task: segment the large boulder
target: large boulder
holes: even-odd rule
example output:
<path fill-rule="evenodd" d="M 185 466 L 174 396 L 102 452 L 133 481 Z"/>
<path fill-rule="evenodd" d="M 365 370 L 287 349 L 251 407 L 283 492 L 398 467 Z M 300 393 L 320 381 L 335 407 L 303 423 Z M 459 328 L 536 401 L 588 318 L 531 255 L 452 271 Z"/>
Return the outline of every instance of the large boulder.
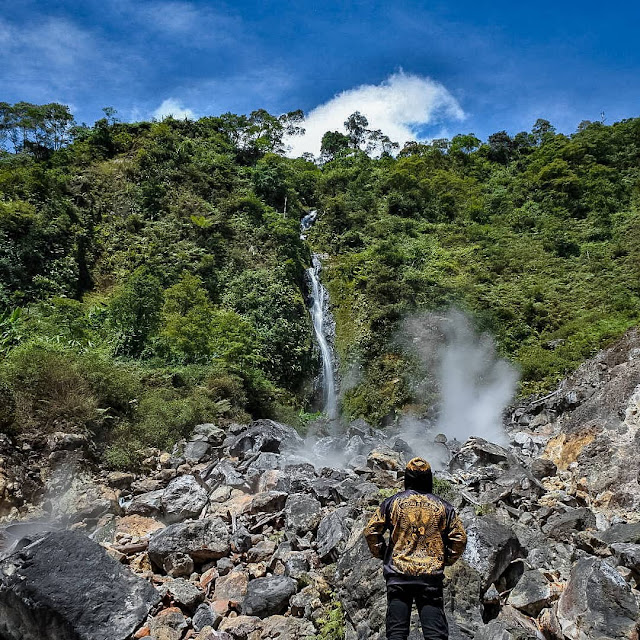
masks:
<path fill-rule="evenodd" d="M 463 560 L 470 566 L 478 572 L 482 579 L 482 593 L 494 582 L 497 581 L 514 559 L 524 557 L 524 552 L 517 537 L 510 528 L 502 524 L 493 516 L 476 517 L 465 523 L 468 539 L 467 546 L 463 555 Z"/>
<path fill-rule="evenodd" d="M 286 425 L 270 420 L 256 420 L 227 443 L 229 455 L 235 457 L 244 457 L 249 454 L 254 454 L 259 452 L 278 453 L 299 448 L 303 445 L 303 440 L 294 429 Z"/>
<path fill-rule="evenodd" d="M 556 592 L 542 571 L 533 569 L 525 572 L 509 595 L 508 604 L 525 613 L 533 617 L 538 616 L 542 609 L 549 606 L 554 598 Z"/>
<path fill-rule="evenodd" d="M 335 562 L 338 558 L 349 536 L 349 529 L 346 522 L 350 510 L 345 507 L 341 507 L 330 513 L 321 520 L 317 532 L 317 551 L 319 556 L 323 562 Z"/>
<path fill-rule="evenodd" d="M 208 493 L 193 475 L 185 475 L 173 479 L 165 489 L 162 495 L 162 504 L 164 515 L 166 522 L 171 523 L 179 522 L 189 518 L 197 518 L 208 501 Z"/>
<path fill-rule="evenodd" d="M 109 556 L 103 548 L 80 533 L 67 531 L 49 533 L 4 560 L 0 565 L 0 637 L 4 640 L 125 640 L 143 623 L 150 611 L 161 600 L 158 592 L 147 582 L 139 578 Z"/>
<path fill-rule="evenodd" d="M 629 586 L 615 569 L 605 562 L 594 558 L 583 558 L 573 565 L 570 578 L 559 600 L 557 614 L 565 638 L 572 640 L 583 640 L 587 638 L 597 638 L 601 640 L 637 640 L 639 628 L 638 604 Z"/>
<path fill-rule="evenodd" d="M 262 618 L 286 612 L 291 596 L 295 594 L 297 589 L 297 581 L 291 578 L 282 576 L 270 576 L 250 581 L 242 607 L 243 614 Z"/>
<path fill-rule="evenodd" d="M 286 529 L 303 536 L 308 532 L 314 532 L 320 522 L 321 514 L 321 506 L 320 502 L 310 495 L 302 494 L 290 494 L 286 501 L 285 508 Z"/>
<path fill-rule="evenodd" d="M 209 518 L 183 523 L 177 523 L 169 526 L 153 535 L 149 542 L 148 553 L 151 562 L 159 568 L 163 568 L 166 559 L 173 554 L 182 553 L 190 556 L 194 562 L 204 562 L 217 559 L 230 554 L 230 535 L 226 523 L 220 518 Z"/>

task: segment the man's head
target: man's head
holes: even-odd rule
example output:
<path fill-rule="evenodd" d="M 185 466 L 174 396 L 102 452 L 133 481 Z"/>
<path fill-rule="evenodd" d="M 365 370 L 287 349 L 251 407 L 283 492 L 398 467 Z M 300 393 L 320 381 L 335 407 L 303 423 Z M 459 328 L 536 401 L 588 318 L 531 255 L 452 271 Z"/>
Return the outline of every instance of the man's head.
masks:
<path fill-rule="evenodd" d="M 416 457 L 409 461 L 405 470 L 404 481 L 405 489 L 411 489 L 423 493 L 432 493 L 433 485 L 433 480 L 431 466 L 427 461 L 420 457 Z"/>

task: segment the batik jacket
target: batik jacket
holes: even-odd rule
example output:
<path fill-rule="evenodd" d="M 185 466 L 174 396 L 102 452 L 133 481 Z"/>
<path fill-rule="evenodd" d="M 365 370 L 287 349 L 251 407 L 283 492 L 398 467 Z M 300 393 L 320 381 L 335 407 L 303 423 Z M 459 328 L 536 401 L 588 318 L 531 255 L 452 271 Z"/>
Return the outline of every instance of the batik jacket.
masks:
<path fill-rule="evenodd" d="M 384 575 L 388 584 L 434 584 L 442 581 L 445 566 L 452 565 L 462 554 L 466 546 L 467 537 L 462 523 L 451 504 L 434 494 L 424 493 L 409 489 L 392 496 L 383 502 L 370 520 L 364 532 L 371 553 L 384 561 Z M 384 532 L 389 531 L 389 542 L 385 543 Z"/>

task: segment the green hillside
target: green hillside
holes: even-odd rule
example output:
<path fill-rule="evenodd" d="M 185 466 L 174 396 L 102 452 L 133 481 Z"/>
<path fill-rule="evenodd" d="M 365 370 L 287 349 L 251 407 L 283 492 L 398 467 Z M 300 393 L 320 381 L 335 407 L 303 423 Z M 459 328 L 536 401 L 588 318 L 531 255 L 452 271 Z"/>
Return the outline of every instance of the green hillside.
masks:
<path fill-rule="evenodd" d="M 197 421 L 272 416 L 291 421 L 309 407 L 311 381 L 318 369 L 305 300 L 304 272 L 312 250 L 329 254 L 323 278 L 331 293 L 337 325 L 337 346 L 344 375 L 358 367 L 358 380 L 343 396 L 345 414 L 380 422 L 408 404 L 421 404 L 412 387 L 413 364 L 395 340 L 400 320 L 411 313 L 457 306 L 471 313 L 480 328 L 495 334 L 501 352 L 522 366 L 522 393 L 543 392 L 598 348 L 637 322 L 640 309 L 640 118 L 615 124 L 583 123 L 573 136 L 557 135 L 549 123 L 538 120 L 531 133 L 496 133 L 483 143 L 472 135 L 406 146 L 393 158 L 390 140 L 353 119 L 347 133 L 326 135 L 321 160 L 285 158 L 284 136 L 300 126 L 299 111 L 277 118 L 263 111 L 185 121 L 120 123 L 110 109 L 93 127 L 75 126 L 66 107 L 0 104 L 0 262 L 0 380 L 0 429 L 9 431 L 91 429 L 112 466 L 135 464 L 150 446 L 169 446 Z M 299 219 L 311 207 L 321 214 L 306 243 L 299 238 Z"/>

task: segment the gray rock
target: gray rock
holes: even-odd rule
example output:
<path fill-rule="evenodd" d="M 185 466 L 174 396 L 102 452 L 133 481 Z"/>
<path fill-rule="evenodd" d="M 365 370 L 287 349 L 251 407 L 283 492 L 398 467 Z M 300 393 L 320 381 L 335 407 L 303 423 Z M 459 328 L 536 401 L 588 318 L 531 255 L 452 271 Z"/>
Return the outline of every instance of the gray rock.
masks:
<path fill-rule="evenodd" d="M 572 509 L 568 508 L 564 513 L 555 513 L 548 518 L 546 524 L 542 527 L 542 531 L 549 536 L 558 540 L 570 541 L 574 532 L 583 531 L 589 529 L 595 529 L 596 525 L 596 520 L 595 516 L 591 510 L 587 508 L 580 508 Z"/>
<path fill-rule="evenodd" d="M 281 453 L 287 449 L 291 450 L 303 446 L 303 440 L 294 429 L 283 424 L 270 420 L 257 420 L 230 441 L 228 445 L 229 456 L 244 458 L 247 454 L 260 452 Z"/>
<path fill-rule="evenodd" d="M 208 501 L 208 493 L 198 482 L 194 476 L 190 475 L 185 475 L 173 479 L 165 489 L 162 495 L 162 504 L 165 520 L 169 523 L 181 522 L 186 519 L 193 518 L 197 518 L 202 510 L 206 505 Z"/>
<path fill-rule="evenodd" d="M 192 438 L 193 440 L 201 438 L 205 438 L 208 443 L 213 446 L 221 446 L 226 436 L 226 434 L 224 430 L 211 423 L 205 423 L 196 426 L 192 433 Z"/>
<path fill-rule="evenodd" d="M 552 598 L 552 593 L 550 584 L 541 571 L 535 570 L 525 571 L 525 572 L 509 595 L 508 604 L 533 617 L 537 617 L 544 607 L 548 607 Z"/>
<path fill-rule="evenodd" d="M 176 552 L 168 555 L 164 560 L 163 567 L 167 574 L 172 577 L 189 577 L 194 570 L 194 562 L 190 556 L 181 552 Z"/>
<path fill-rule="evenodd" d="M 68 531 L 48 533 L 33 543 L 5 559 L 0 565 L 0 637 L 7 640 L 125 640 L 141 625 L 151 610 L 160 600 L 159 594 L 148 582 L 139 578 L 108 555 L 103 548 L 80 533 Z"/>
<path fill-rule="evenodd" d="M 194 611 L 197 606 L 205 599 L 205 594 L 202 590 L 192 583 L 182 578 L 178 578 L 169 581 L 163 584 L 162 589 L 171 596 L 174 601 L 185 608 L 190 611 Z"/>
<path fill-rule="evenodd" d="M 184 450 L 184 456 L 187 461 L 193 463 L 197 463 L 205 459 L 209 452 L 210 446 L 206 440 L 191 440 L 186 443 Z"/>
<path fill-rule="evenodd" d="M 214 611 L 208 603 L 201 603 L 196 610 L 192 619 L 192 626 L 197 633 L 207 626 L 214 628 L 219 624 L 221 617 L 217 614 Z"/>
<path fill-rule="evenodd" d="M 162 512 L 162 501 L 163 489 L 148 492 L 135 496 L 131 503 L 126 507 L 126 515 L 139 515 L 147 517 L 152 517 L 158 515 Z"/>
<path fill-rule="evenodd" d="M 320 522 L 321 512 L 321 506 L 318 500 L 309 495 L 301 494 L 290 494 L 286 501 L 285 508 L 286 529 L 294 532 L 299 535 L 304 535 L 310 531 L 314 532 Z"/>
<path fill-rule="evenodd" d="M 611 544 L 611 549 L 621 565 L 631 570 L 640 577 L 640 544 L 618 543 Z"/>
<path fill-rule="evenodd" d="M 345 521 L 349 514 L 349 509 L 345 507 L 337 509 L 326 516 L 322 519 L 318 527 L 317 534 L 317 551 L 321 560 L 326 563 L 336 561 L 344 547 L 349 536 L 349 529 Z"/>
<path fill-rule="evenodd" d="M 517 538 L 510 528 L 502 524 L 494 516 L 486 516 L 476 518 L 466 524 L 468 543 L 462 558 L 479 573 L 482 579 L 482 592 L 486 591 L 491 584 L 497 581 L 513 560 L 525 555 Z"/>
<path fill-rule="evenodd" d="M 640 544 L 640 522 L 630 523 L 616 524 L 604 531 L 593 534 L 608 545 L 618 543 L 623 543 Z"/>
<path fill-rule="evenodd" d="M 283 613 L 287 610 L 290 598 L 297 591 L 297 584 L 294 579 L 282 576 L 270 576 L 264 578 L 260 578 L 250 581 L 242 607 L 243 614 L 262 618 Z"/>
<path fill-rule="evenodd" d="M 251 488 L 244 475 L 237 470 L 226 460 L 222 460 L 208 473 L 206 480 L 208 485 L 213 488 L 224 486 L 242 490 L 248 492 Z"/>
<path fill-rule="evenodd" d="M 177 523 L 160 530 L 151 537 L 148 549 L 148 554 L 151 561 L 158 569 L 162 568 L 165 560 L 169 555 L 177 552 L 187 554 L 196 562 L 204 562 L 217 559 L 230 554 L 230 535 L 226 524 L 221 518 L 210 518 L 184 523 Z"/>
<path fill-rule="evenodd" d="M 276 549 L 276 543 L 270 540 L 262 540 L 247 552 L 247 561 L 251 563 L 255 563 L 263 561 L 268 561 L 274 553 Z"/>
<path fill-rule="evenodd" d="M 638 604 L 629 586 L 615 569 L 601 560 L 590 558 L 582 558 L 573 566 L 570 578 L 559 600 L 557 614 L 564 636 L 570 640 L 582 640 L 586 638 L 597 638 L 601 640 L 636 639 L 638 630 Z"/>

